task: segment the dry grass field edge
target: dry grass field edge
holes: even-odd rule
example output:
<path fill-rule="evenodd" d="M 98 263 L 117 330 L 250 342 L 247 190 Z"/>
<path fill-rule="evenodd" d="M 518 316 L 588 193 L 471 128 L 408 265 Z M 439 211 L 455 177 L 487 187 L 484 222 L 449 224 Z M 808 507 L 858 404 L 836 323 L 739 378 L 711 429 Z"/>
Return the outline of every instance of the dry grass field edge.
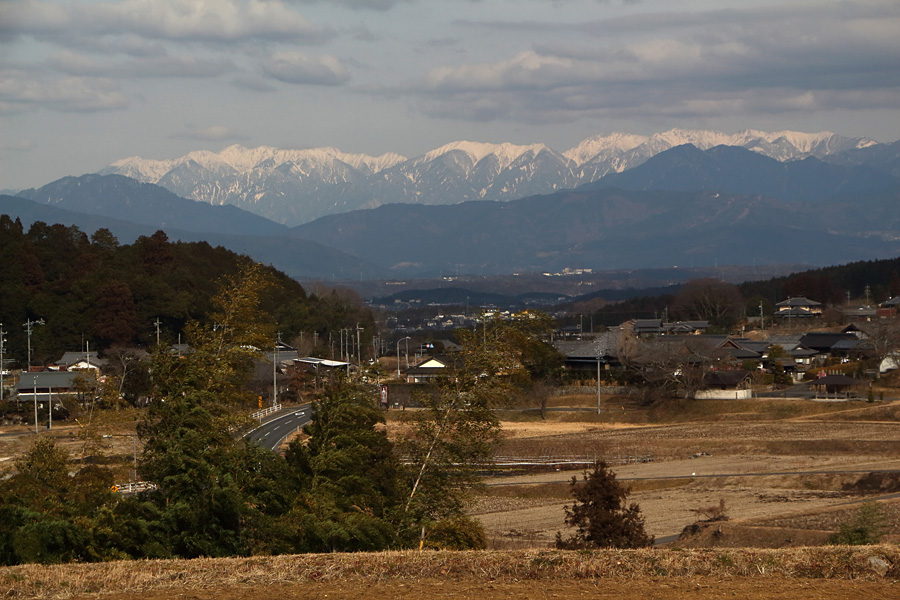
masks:
<path fill-rule="evenodd" d="M 0 568 L 0 588 L 7 589 L 6 598 L 64 598 L 121 593 L 197 590 L 311 582 L 363 581 L 368 582 L 436 580 L 477 581 L 575 580 L 612 578 L 628 579 L 693 576 L 891 581 L 900 581 L 900 545 L 840 546 L 768 550 L 752 549 L 711 549 L 559 551 L 545 550 L 446 552 L 392 552 L 182 560 L 128 561 L 89 564 L 27 565 Z"/>

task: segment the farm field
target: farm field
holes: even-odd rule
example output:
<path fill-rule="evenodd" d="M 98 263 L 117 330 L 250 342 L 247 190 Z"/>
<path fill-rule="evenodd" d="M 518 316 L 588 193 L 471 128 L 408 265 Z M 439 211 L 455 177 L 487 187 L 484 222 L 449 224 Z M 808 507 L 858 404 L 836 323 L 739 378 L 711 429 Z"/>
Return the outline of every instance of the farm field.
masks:
<path fill-rule="evenodd" d="M 710 406 L 708 419 L 683 422 L 648 423 L 648 414 L 628 409 L 637 423 L 530 422 L 504 423 L 506 437 L 500 455 L 537 458 L 562 457 L 601 458 L 612 464 L 619 480 L 632 488 L 629 501 L 638 503 L 645 517 L 647 530 L 661 542 L 672 544 L 683 529 L 702 519 L 701 510 L 725 503 L 728 522 L 717 524 L 722 530 L 715 545 L 780 547 L 822 543 L 843 522 L 851 518 L 863 500 L 876 499 L 886 515 L 900 515 L 900 476 L 878 473 L 887 470 L 900 471 L 900 402 L 873 403 L 857 402 L 823 404 L 797 400 L 747 402 L 733 407 L 738 412 L 724 413 L 722 405 Z M 576 469 L 486 478 L 487 489 L 471 509 L 488 530 L 492 548 L 552 547 L 557 531 L 564 531 L 564 507 L 569 499 L 569 481 L 581 472 Z M 900 519 L 894 518 L 886 538 L 900 540 Z M 689 545 L 693 542 L 683 539 L 676 543 Z"/>

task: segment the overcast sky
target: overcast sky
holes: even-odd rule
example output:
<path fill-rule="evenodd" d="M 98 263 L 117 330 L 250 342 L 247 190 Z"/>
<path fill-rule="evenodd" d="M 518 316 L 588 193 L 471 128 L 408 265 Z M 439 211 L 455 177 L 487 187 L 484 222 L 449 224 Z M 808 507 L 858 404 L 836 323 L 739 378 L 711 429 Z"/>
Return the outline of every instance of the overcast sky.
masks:
<path fill-rule="evenodd" d="M 333 146 L 347 152 L 377 155 L 393 151 L 412 158 L 453 140 L 545 144 L 561 152 L 592 135 L 621 131 L 648 134 L 677 127 L 714 129 L 731 134 L 744 129 L 818 131 L 867 136 L 883 142 L 900 140 L 900 3 L 896 0 L 509 0 L 108 0 L 92 1 L 0 0 L 0 189 L 39 186 L 63 176 L 93 172 L 122 157 L 174 158 L 195 149 L 219 150 L 234 143 L 294 148 Z"/>

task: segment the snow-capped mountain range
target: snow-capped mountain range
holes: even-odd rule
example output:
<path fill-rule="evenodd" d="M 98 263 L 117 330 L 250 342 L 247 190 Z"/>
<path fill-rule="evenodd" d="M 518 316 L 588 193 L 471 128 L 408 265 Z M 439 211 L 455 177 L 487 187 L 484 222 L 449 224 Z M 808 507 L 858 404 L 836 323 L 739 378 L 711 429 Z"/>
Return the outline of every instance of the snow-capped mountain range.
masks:
<path fill-rule="evenodd" d="M 812 134 L 788 131 L 770 133 L 750 130 L 731 135 L 712 131 L 676 129 L 648 136 L 619 133 L 589 138 L 561 154 L 542 144 L 523 145 L 461 141 L 450 143 L 411 159 L 392 152 L 376 157 L 360 154 L 348 154 L 331 147 L 294 150 L 261 147 L 249 149 L 235 144 L 219 152 L 197 151 L 171 160 L 155 160 L 133 157 L 122 159 L 101 170 L 100 174 L 119 174 L 165 187 L 177 195 L 216 205 L 232 204 L 291 227 L 327 215 L 390 203 L 453 204 L 470 200 L 504 201 L 571 188 L 638 166 L 657 154 L 682 144 L 691 144 L 702 150 L 721 145 L 739 146 L 783 162 L 811 157 L 824 158 L 838 153 L 877 145 L 873 139 L 843 137 L 826 131 Z"/>

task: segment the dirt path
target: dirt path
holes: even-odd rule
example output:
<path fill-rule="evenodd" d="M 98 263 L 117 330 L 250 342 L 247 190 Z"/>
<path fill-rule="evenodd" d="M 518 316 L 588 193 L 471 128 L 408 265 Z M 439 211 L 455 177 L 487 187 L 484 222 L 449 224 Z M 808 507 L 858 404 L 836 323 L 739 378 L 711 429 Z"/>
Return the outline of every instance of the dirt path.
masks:
<path fill-rule="evenodd" d="M 743 578 L 725 579 L 701 577 L 672 577 L 651 579 L 540 580 L 513 582 L 492 582 L 460 580 L 428 580 L 409 582 L 340 582 L 218 588 L 179 591 L 103 594 L 103 600 L 169 600 L 173 598 L 188 600 L 348 600 L 419 600 L 426 598 L 433 600 L 573 600 L 596 599 L 637 600 L 680 600 L 684 598 L 703 600 L 730 598 L 781 600 L 845 600 L 849 598 L 866 598 L 870 600 L 892 600 L 900 596 L 900 583 L 886 581 L 786 579 L 782 578 Z M 94 594 L 83 598 L 99 598 Z"/>

